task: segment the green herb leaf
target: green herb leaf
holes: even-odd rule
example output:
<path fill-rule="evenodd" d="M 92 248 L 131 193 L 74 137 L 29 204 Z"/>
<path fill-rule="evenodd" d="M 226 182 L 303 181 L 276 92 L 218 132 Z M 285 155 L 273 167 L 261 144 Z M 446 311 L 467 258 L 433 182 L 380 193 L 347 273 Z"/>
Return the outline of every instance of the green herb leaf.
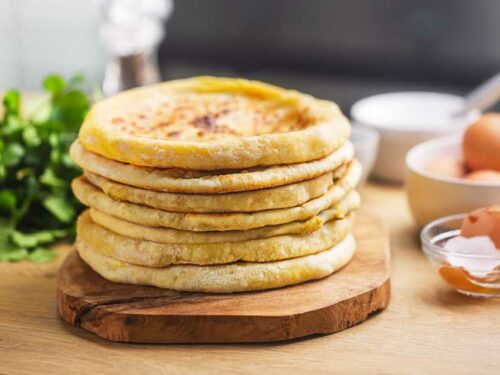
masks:
<path fill-rule="evenodd" d="M 18 143 L 10 143 L 5 146 L 2 157 L 3 164 L 7 167 L 11 167 L 19 164 L 25 153 L 24 148 Z"/>
<path fill-rule="evenodd" d="M 46 90 L 50 92 L 53 96 L 57 96 L 63 93 L 65 87 L 65 83 L 63 78 L 61 76 L 57 75 L 48 75 L 44 80 L 43 85 Z"/>
<path fill-rule="evenodd" d="M 5 189 L 4 190 L 0 190 L 0 208 L 7 212 L 12 213 L 16 210 L 17 199 L 16 195 L 13 191 Z"/>
<path fill-rule="evenodd" d="M 37 247 L 41 245 L 53 243 L 55 240 L 66 237 L 70 232 L 69 228 L 62 230 L 45 230 L 28 233 L 21 232 L 16 230 L 11 231 L 10 236 L 12 243 L 20 247 L 29 249 Z"/>
<path fill-rule="evenodd" d="M 26 234 L 18 231 L 13 231 L 11 235 L 11 239 L 13 243 L 19 246 L 19 247 L 28 248 L 34 247 L 38 245 L 38 239 L 34 236 L 30 234 Z"/>
<path fill-rule="evenodd" d="M 90 99 L 83 90 L 85 82 L 82 76 L 75 76 L 67 82 L 59 75 L 50 75 L 45 78 L 43 85 L 49 96 L 25 106 L 24 110 L 33 109 L 28 115 L 21 114 L 21 98 L 19 92 L 15 90 L 6 91 L 3 98 L 3 114 L 0 118 L 0 260 L 12 261 L 26 259 L 35 262 L 50 261 L 56 254 L 45 247 L 58 240 L 75 234 L 73 220 L 83 207 L 72 195 L 70 181 L 82 172 L 69 158 L 69 147 L 76 138 L 81 124 L 90 106 Z"/>
<path fill-rule="evenodd" d="M 22 130 L 25 125 L 25 123 L 18 117 L 16 117 L 12 115 L 10 115 L 5 119 L 4 124 L 1 129 L 0 128 L 1 132 L 4 136 L 10 136 Z"/>
<path fill-rule="evenodd" d="M 56 257 L 56 253 L 52 250 L 46 248 L 38 247 L 31 252 L 28 257 L 31 261 L 38 263 L 44 263 L 48 262 L 52 260 Z"/>
<path fill-rule="evenodd" d="M 17 261 L 25 259 L 29 256 L 29 253 L 27 249 L 21 248 L 14 248 L 10 249 L 3 249 L 5 250 L 0 249 L 0 260 L 7 261 Z"/>
<path fill-rule="evenodd" d="M 44 171 L 41 177 L 40 178 L 40 182 L 48 186 L 54 187 L 57 188 L 63 188 L 67 185 L 67 181 L 56 176 L 55 172 L 54 172 L 53 168 L 49 167 L 44 170 Z"/>
<path fill-rule="evenodd" d="M 26 127 L 23 131 L 22 135 L 23 139 L 27 146 L 32 148 L 35 147 L 39 147 L 42 142 L 42 141 L 35 127 L 31 126 L 30 127 Z"/>
<path fill-rule="evenodd" d="M 43 204 L 45 208 L 49 211 L 59 220 L 64 223 L 68 223 L 74 219 L 76 213 L 75 208 L 63 197 L 54 195 L 50 195 L 44 200 Z"/>
<path fill-rule="evenodd" d="M 12 114 L 16 115 L 19 114 L 20 106 L 20 95 L 19 91 L 15 90 L 9 90 L 4 94 L 3 103 L 5 111 L 5 115 Z"/>

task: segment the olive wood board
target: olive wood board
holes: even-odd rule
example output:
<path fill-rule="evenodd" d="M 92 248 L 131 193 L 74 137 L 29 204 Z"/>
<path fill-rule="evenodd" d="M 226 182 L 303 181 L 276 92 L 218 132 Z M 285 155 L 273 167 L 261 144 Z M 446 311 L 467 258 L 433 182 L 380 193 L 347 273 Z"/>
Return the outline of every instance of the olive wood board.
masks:
<path fill-rule="evenodd" d="M 180 292 L 153 287 L 129 285 L 107 281 L 96 273 L 80 259 L 76 251 L 71 252 L 59 270 L 57 298 L 59 315 L 66 321 L 111 341 L 142 343 L 224 343 L 281 341 L 313 335 L 328 334 L 340 331 L 364 321 L 373 313 L 387 307 L 390 297 L 390 248 L 388 231 L 377 217 L 364 213 L 359 213 L 354 228 L 357 250 L 353 260 L 341 270 L 324 279 L 273 290 L 230 294 L 212 294 Z"/>

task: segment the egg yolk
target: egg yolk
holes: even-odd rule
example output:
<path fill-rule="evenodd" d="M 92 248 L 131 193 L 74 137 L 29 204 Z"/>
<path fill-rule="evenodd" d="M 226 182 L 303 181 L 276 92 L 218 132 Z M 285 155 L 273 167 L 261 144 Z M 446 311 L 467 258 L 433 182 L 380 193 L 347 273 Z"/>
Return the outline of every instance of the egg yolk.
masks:
<path fill-rule="evenodd" d="M 472 282 L 471 278 L 479 282 L 487 282 L 490 280 L 484 279 L 484 280 L 477 278 L 472 278 L 466 270 L 462 268 L 457 268 L 446 264 L 441 266 L 438 272 L 443 279 L 451 286 L 456 289 L 463 291 L 475 293 L 488 294 L 494 294 L 498 293 L 500 289 L 494 288 L 489 288 L 478 285 Z"/>

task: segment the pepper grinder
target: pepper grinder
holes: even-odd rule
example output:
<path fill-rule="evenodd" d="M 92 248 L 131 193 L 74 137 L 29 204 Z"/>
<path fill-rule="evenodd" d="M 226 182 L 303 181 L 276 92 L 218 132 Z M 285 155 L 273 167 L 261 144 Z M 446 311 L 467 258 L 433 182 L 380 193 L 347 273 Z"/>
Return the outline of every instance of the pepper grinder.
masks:
<path fill-rule="evenodd" d="M 102 15 L 99 32 L 101 40 L 108 54 L 103 80 L 102 89 L 105 96 L 109 96 L 130 88 L 151 84 L 160 81 L 160 74 L 157 59 L 157 53 L 158 47 L 164 36 L 164 24 L 172 12 L 173 6 L 172 0 L 97 0 Z"/>

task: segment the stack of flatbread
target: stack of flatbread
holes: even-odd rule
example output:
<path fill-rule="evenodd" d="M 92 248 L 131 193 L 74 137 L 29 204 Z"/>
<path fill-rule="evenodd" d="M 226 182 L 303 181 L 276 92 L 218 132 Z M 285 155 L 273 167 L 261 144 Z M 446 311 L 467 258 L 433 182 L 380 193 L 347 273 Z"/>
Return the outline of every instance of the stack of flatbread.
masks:
<path fill-rule="evenodd" d="M 102 277 L 115 282 L 150 285 L 183 291 L 220 292 L 237 292 L 281 287 L 327 276 L 347 264 L 354 254 L 355 244 L 351 233 L 353 214 L 361 202 L 355 189 L 361 170 L 348 139 L 350 131 L 349 123 L 334 103 L 316 99 L 307 95 L 254 81 L 208 77 L 199 77 L 174 81 L 128 91 L 107 99 L 94 106 L 82 126 L 78 140 L 71 147 L 71 157 L 84 170 L 84 174 L 73 182 L 74 193 L 83 204 L 89 207 L 78 219 L 76 246 L 81 258 Z"/>

